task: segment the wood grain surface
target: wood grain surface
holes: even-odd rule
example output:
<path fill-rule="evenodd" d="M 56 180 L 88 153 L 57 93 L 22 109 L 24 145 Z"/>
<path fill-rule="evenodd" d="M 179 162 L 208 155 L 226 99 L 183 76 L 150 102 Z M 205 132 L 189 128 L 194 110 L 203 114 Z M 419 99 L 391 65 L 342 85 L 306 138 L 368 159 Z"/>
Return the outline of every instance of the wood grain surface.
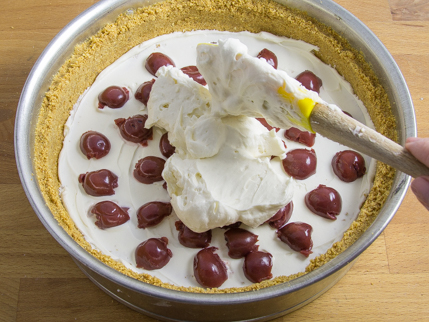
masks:
<path fill-rule="evenodd" d="M 71 20 L 97 1 L 91 0 L 2 0 L 0 7 L 0 242 L 0 321 L 157 321 L 132 310 L 117 302 L 100 290 L 83 275 L 66 252 L 50 235 L 39 221 L 26 198 L 20 183 L 14 159 L 13 137 L 14 119 L 19 96 L 28 74 L 39 55 L 52 38 Z M 429 214 L 409 191 L 393 220 L 377 240 L 363 253 L 347 275 L 330 290 L 319 298 L 301 309 L 273 321 L 429 321 Z M 408 84 L 415 106 L 419 135 L 429 137 L 429 0 L 337 0 L 337 2 L 362 20 L 384 43 L 398 64 Z"/>

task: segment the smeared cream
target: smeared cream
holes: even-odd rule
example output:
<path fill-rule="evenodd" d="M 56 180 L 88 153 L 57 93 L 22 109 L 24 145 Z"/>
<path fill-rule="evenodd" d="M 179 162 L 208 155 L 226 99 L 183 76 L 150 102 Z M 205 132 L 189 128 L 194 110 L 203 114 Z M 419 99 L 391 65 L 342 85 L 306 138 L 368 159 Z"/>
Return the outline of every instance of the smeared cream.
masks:
<path fill-rule="evenodd" d="M 328 105 L 317 93 L 306 89 L 301 83 L 282 70 L 273 68 L 264 60 L 248 54 L 248 47 L 235 38 L 225 40 L 219 40 L 219 44 L 200 44 L 197 48 L 197 66 L 207 82 L 212 98 L 212 108 L 215 114 L 222 115 L 244 115 L 252 117 L 265 118 L 270 125 L 280 128 L 298 127 L 302 130 L 311 130 L 309 117 L 313 108 L 316 103 Z M 338 110 L 334 104 L 329 107 Z"/>

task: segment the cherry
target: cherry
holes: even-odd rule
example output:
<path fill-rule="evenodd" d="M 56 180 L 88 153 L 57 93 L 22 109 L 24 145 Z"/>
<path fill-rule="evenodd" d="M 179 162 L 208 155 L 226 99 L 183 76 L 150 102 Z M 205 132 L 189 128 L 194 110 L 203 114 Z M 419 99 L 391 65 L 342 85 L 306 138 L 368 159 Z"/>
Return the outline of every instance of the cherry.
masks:
<path fill-rule="evenodd" d="M 163 134 L 160 140 L 159 146 L 161 154 L 165 157 L 168 158 L 173 154 L 175 153 L 175 147 L 171 145 L 168 139 L 168 132 Z"/>
<path fill-rule="evenodd" d="M 278 230 L 277 233 L 278 238 L 289 246 L 293 250 L 299 252 L 307 257 L 312 253 L 313 242 L 311 238 L 312 226 L 306 223 L 298 222 L 293 222 L 287 224 Z"/>
<path fill-rule="evenodd" d="M 254 283 L 258 283 L 272 278 L 273 276 L 271 271 L 273 264 L 272 257 L 273 257 L 270 253 L 266 252 L 258 251 L 250 251 L 245 257 L 243 268 L 244 273 L 247 279 Z"/>
<path fill-rule="evenodd" d="M 265 48 L 262 50 L 261 50 L 257 56 L 257 58 L 262 58 L 266 60 L 268 64 L 272 66 L 273 68 L 277 69 L 278 63 L 277 56 L 271 51 Z"/>
<path fill-rule="evenodd" d="M 149 72 L 150 73 L 155 76 L 159 68 L 163 66 L 171 66 L 175 67 L 175 65 L 171 58 L 164 54 L 157 52 L 150 54 L 147 59 L 145 65 L 146 68 Z"/>
<path fill-rule="evenodd" d="M 270 131 L 274 128 L 277 133 L 280 129 L 281 128 L 273 127 L 270 125 L 268 123 L 265 118 L 256 118 L 256 120 L 257 120 L 263 125 Z"/>
<path fill-rule="evenodd" d="M 227 241 L 226 245 L 229 250 L 228 255 L 232 258 L 236 259 L 241 258 L 245 256 L 251 251 L 256 251 L 259 247 L 255 244 L 258 240 L 258 236 L 244 229 L 238 228 L 231 228 L 224 233 L 225 240 Z"/>
<path fill-rule="evenodd" d="M 208 84 L 207 83 L 199 71 L 197 67 L 198 66 L 188 66 L 181 68 L 181 71 L 190 77 L 195 81 L 200 84 L 204 86 Z"/>
<path fill-rule="evenodd" d="M 162 172 L 166 161 L 158 157 L 153 156 L 149 156 L 139 160 L 135 166 L 133 174 L 136 179 L 140 182 L 146 184 L 151 184 L 155 182 L 163 180 L 162 176 Z"/>
<path fill-rule="evenodd" d="M 155 81 L 155 79 L 152 79 L 152 80 L 145 82 L 140 85 L 135 93 L 135 99 L 141 102 L 146 106 L 147 106 L 147 103 L 150 97 L 150 93 L 153 85 Z"/>
<path fill-rule="evenodd" d="M 143 268 L 149 270 L 159 269 L 165 266 L 169 261 L 173 254 L 172 254 L 171 250 L 167 248 L 168 240 L 165 236 L 160 238 L 151 238 L 145 241 L 138 245 L 135 252 L 136 264 L 137 268 Z"/>
<path fill-rule="evenodd" d="M 97 196 L 104 196 L 111 195 L 115 194 L 114 188 L 118 188 L 118 177 L 113 173 L 109 170 L 105 169 L 101 169 L 101 170 L 89 172 L 79 175 L 78 181 L 81 183 L 85 191 L 88 195 Z"/>
<path fill-rule="evenodd" d="M 80 144 L 80 148 L 82 152 L 88 159 L 92 158 L 99 159 L 105 156 L 110 152 L 111 146 L 110 142 L 107 137 L 100 133 L 95 131 L 88 131 L 81 135 Z"/>
<path fill-rule="evenodd" d="M 104 229 L 114 227 L 121 225 L 126 222 L 130 219 L 128 212 L 128 208 L 120 207 L 115 203 L 111 201 L 103 201 L 98 203 L 91 208 L 90 213 L 95 214 L 97 219 L 95 223 L 100 229 Z"/>
<path fill-rule="evenodd" d="M 228 225 L 220 227 L 222 229 L 238 228 L 241 226 L 242 222 L 239 222 L 238 220 L 238 222 Z"/>
<path fill-rule="evenodd" d="M 311 147 L 314 145 L 315 141 L 316 134 L 315 133 L 311 133 L 307 131 L 302 131 L 297 128 L 293 127 L 287 129 L 284 134 L 285 138 L 289 139 L 289 140 L 303 144 L 309 147 Z"/>
<path fill-rule="evenodd" d="M 342 112 L 348 116 L 353 118 L 353 116 L 348 112 L 343 110 Z"/>
<path fill-rule="evenodd" d="M 308 178 L 316 172 L 317 158 L 314 150 L 300 149 L 296 149 L 288 152 L 282 162 L 284 170 L 292 177 L 296 179 L 301 180 Z"/>
<path fill-rule="evenodd" d="M 176 230 L 180 231 L 179 232 L 178 237 L 179 242 L 184 246 L 190 248 L 204 248 L 210 245 L 212 235 L 211 230 L 201 233 L 196 233 L 191 230 L 185 225 L 180 221 L 176 221 L 175 224 Z"/>
<path fill-rule="evenodd" d="M 115 86 L 111 86 L 107 88 L 101 93 L 100 93 L 98 97 L 99 103 L 98 108 L 102 109 L 106 106 L 113 109 L 120 108 L 125 105 L 129 98 L 129 91 L 128 89 L 124 87 Z"/>
<path fill-rule="evenodd" d="M 170 203 L 166 203 L 154 201 L 153 202 L 149 202 L 140 207 L 137 211 L 138 228 L 143 228 L 152 227 L 157 225 L 166 217 L 170 215 L 172 211 L 172 207 Z"/>
<path fill-rule="evenodd" d="M 352 182 L 363 176 L 366 172 L 365 161 L 362 155 L 354 151 L 346 150 L 336 153 L 331 162 L 333 170 L 339 179 L 345 182 Z"/>
<path fill-rule="evenodd" d="M 219 287 L 228 279 L 227 273 L 227 269 L 225 264 L 215 252 L 218 249 L 215 247 L 209 247 L 203 249 L 198 252 L 194 258 L 193 268 L 194 270 L 194 275 L 198 283 L 204 287 L 211 288 Z"/>
<path fill-rule="evenodd" d="M 267 219 L 266 223 L 269 223 L 270 226 L 274 228 L 279 228 L 281 227 L 290 220 L 293 210 L 293 203 L 292 201 L 283 207 L 272 217 L 268 220 Z"/>
<path fill-rule="evenodd" d="M 153 133 L 152 128 L 148 129 L 145 128 L 145 123 L 148 118 L 148 115 L 136 115 L 127 119 L 121 118 L 115 119 L 115 123 L 119 128 L 122 137 L 126 140 L 135 143 L 139 143 L 144 146 L 148 146 L 147 141 L 152 139 Z"/>
<path fill-rule="evenodd" d="M 314 213 L 322 217 L 333 220 L 336 220 L 336 216 L 341 212 L 342 204 L 342 200 L 340 195 L 335 189 L 328 187 L 324 185 L 320 185 L 315 189 L 306 194 L 305 198 L 305 202 L 308 208 Z"/>
<path fill-rule="evenodd" d="M 320 93 L 320 88 L 323 84 L 322 85 L 322 80 L 318 77 L 312 72 L 307 70 L 305 70 L 305 71 L 299 74 L 296 78 L 306 89 Z"/>

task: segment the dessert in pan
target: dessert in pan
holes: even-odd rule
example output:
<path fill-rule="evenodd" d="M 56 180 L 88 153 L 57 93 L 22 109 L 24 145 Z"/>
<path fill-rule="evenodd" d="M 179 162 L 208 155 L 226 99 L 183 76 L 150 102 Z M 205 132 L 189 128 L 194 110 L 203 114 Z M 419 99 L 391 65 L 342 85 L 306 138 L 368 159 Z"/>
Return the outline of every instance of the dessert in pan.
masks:
<path fill-rule="evenodd" d="M 340 36 L 305 15 L 270 1 L 223 2 L 167 1 L 124 14 L 78 47 L 57 74 L 44 100 L 36 133 L 36 153 L 37 175 L 49 206 L 59 222 L 80 245 L 99 259 L 122 273 L 151 284 L 192 292 L 232 292 L 257 289 L 293 279 L 319 267 L 351 245 L 373 221 L 385 200 L 393 180 L 394 171 L 388 167 L 312 132 L 303 112 L 309 102 L 322 102 L 333 108 L 341 108 L 352 117 L 393 139 L 395 124 L 386 95 L 368 65 Z"/>

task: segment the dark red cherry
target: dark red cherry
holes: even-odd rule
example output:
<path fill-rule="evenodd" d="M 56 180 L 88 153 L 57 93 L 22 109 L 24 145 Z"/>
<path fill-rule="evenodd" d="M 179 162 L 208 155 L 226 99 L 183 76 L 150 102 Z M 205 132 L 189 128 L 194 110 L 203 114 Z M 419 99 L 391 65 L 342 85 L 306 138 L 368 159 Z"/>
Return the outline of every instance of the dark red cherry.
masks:
<path fill-rule="evenodd" d="M 138 228 L 143 228 L 152 227 L 157 225 L 166 217 L 170 215 L 172 211 L 172 207 L 170 203 L 166 203 L 154 201 L 155 202 L 149 202 L 140 207 L 137 211 Z"/>
<path fill-rule="evenodd" d="M 222 229 L 238 228 L 241 226 L 242 222 L 238 222 L 228 225 L 220 227 Z"/>
<path fill-rule="evenodd" d="M 306 223 L 298 222 L 293 222 L 287 224 L 278 230 L 277 233 L 278 238 L 285 243 L 292 249 L 302 254 L 307 257 L 312 253 L 313 242 L 311 238 L 312 226 Z"/>
<path fill-rule="evenodd" d="M 322 85 L 322 80 L 313 73 L 313 72 L 306 70 L 298 75 L 296 78 L 303 86 L 309 90 L 314 91 L 318 93 L 320 93 L 320 88 L 323 84 Z"/>
<path fill-rule="evenodd" d="M 247 279 L 254 283 L 258 283 L 267 280 L 271 279 L 273 276 L 271 272 L 273 264 L 272 256 L 269 252 L 256 251 L 252 251 L 246 255 L 243 266 L 243 270 L 245 275 Z"/>
<path fill-rule="evenodd" d="M 279 228 L 281 227 L 290 220 L 293 210 L 293 203 L 292 201 L 283 207 L 272 217 L 268 220 L 266 221 L 271 227 L 275 228 Z"/>
<path fill-rule="evenodd" d="M 302 131 L 294 127 L 290 127 L 292 128 L 287 129 L 284 134 L 285 138 L 289 139 L 289 140 L 303 144 L 309 147 L 311 147 L 314 145 L 315 141 L 316 134 L 315 133 L 311 133 L 307 131 Z"/>
<path fill-rule="evenodd" d="M 324 185 L 320 185 L 315 189 L 306 194 L 305 198 L 305 202 L 308 208 L 314 213 L 322 217 L 333 220 L 336 220 L 336 216 L 341 212 L 342 204 L 342 200 L 340 195 L 335 189 L 328 187 Z"/>
<path fill-rule="evenodd" d="M 155 81 L 155 79 L 152 79 L 152 80 L 142 83 L 138 88 L 135 93 L 135 99 L 141 102 L 146 106 L 147 106 L 147 103 L 150 97 L 150 93 L 153 85 Z"/>
<path fill-rule="evenodd" d="M 88 159 L 92 158 L 99 159 L 105 156 L 110 152 L 111 146 L 110 142 L 107 137 L 100 133 L 95 131 L 88 131 L 81 135 L 80 144 L 80 148 L 82 152 Z"/>
<path fill-rule="evenodd" d="M 198 252 L 194 258 L 193 268 L 194 270 L 194 275 L 197 281 L 200 285 L 204 287 L 211 288 L 219 287 L 228 279 L 227 273 L 227 269 L 225 264 L 215 252 L 218 249 L 215 247 L 210 247 L 202 249 Z"/>
<path fill-rule="evenodd" d="M 244 229 L 238 228 L 231 228 L 224 233 L 224 236 L 227 243 L 226 244 L 229 250 L 228 255 L 232 258 L 236 259 L 241 258 L 245 256 L 251 251 L 256 251 L 259 247 L 255 244 L 258 240 L 258 236 Z"/>
<path fill-rule="evenodd" d="M 281 128 L 273 127 L 270 125 L 268 123 L 265 118 L 255 118 L 270 131 L 274 128 L 277 133 L 280 129 Z"/>
<path fill-rule="evenodd" d="M 128 208 L 120 207 L 115 203 L 111 201 L 102 201 L 93 206 L 90 211 L 91 214 L 95 214 L 97 220 L 95 223 L 100 229 L 104 229 L 114 227 L 121 225 L 126 222 L 130 219 L 128 212 Z"/>
<path fill-rule="evenodd" d="M 207 83 L 199 71 L 197 67 L 198 66 L 187 66 L 182 68 L 181 67 L 181 71 L 193 79 L 193 80 L 202 85 L 205 86 Z"/>
<path fill-rule="evenodd" d="M 267 62 L 269 64 L 274 68 L 277 69 L 278 63 L 277 56 L 271 51 L 265 48 L 262 50 L 261 50 L 257 56 L 257 58 L 264 58 Z"/>
<path fill-rule="evenodd" d="M 175 65 L 171 58 L 164 54 L 157 52 L 150 54 L 147 59 L 145 65 L 146 68 L 149 72 L 150 73 L 155 76 L 159 68 L 163 66 L 171 66 L 175 67 Z"/>
<path fill-rule="evenodd" d="M 79 176 L 78 180 L 82 185 L 85 191 L 88 195 L 97 196 L 104 196 L 111 195 L 115 194 L 114 188 L 118 188 L 118 177 L 108 169 L 102 169 L 97 171 L 88 172 Z"/>
<path fill-rule="evenodd" d="M 169 261 L 173 254 L 172 254 L 171 250 L 167 248 L 168 240 L 165 236 L 160 238 L 151 238 L 145 241 L 138 245 L 135 252 L 136 264 L 137 268 L 143 268 L 149 270 L 159 269 L 165 266 Z"/>
<path fill-rule="evenodd" d="M 163 180 L 162 176 L 162 172 L 165 164 L 165 160 L 158 157 L 153 156 L 149 156 L 139 160 L 135 166 L 135 169 L 133 173 L 134 177 L 140 182 L 146 184 L 151 184 L 155 182 Z"/>
<path fill-rule="evenodd" d="M 208 247 L 210 244 L 212 235 L 211 230 L 201 233 L 196 233 L 191 230 L 180 221 L 176 221 L 175 224 L 176 230 L 180 231 L 179 232 L 178 237 L 179 242 L 184 246 L 190 248 L 201 248 Z"/>
<path fill-rule="evenodd" d="M 299 180 L 303 180 L 313 175 L 316 171 L 317 162 L 317 158 L 314 150 L 300 149 L 296 149 L 288 152 L 282 162 L 284 170 L 292 177 Z"/>
<path fill-rule="evenodd" d="M 128 89 L 124 87 L 115 86 L 111 86 L 107 88 L 101 93 L 100 93 L 98 97 L 99 103 L 98 108 L 102 109 L 106 106 L 113 109 L 120 108 L 128 101 L 129 97 L 129 91 Z"/>
<path fill-rule="evenodd" d="M 342 112 L 348 116 L 353 118 L 353 117 L 349 112 L 342 110 L 344 111 Z"/>
<path fill-rule="evenodd" d="M 165 157 L 168 158 L 173 154 L 175 153 L 175 147 L 171 145 L 168 139 L 168 132 L 163 134 L 160 140 L 159 146 L 161 154 Z"/>
<path fill-rule="evenodd" d="M 331 162 L 333 170 L 339 179 L 345 182 L 352 182 L 361 177 L 366 173 L 365 161 L 362 155 L 357 152 L 349 150 L 339 151 L 341 152 L 336 153 Z"/>
<path fill-rule="evenodd" d="M 123 118 L 115 119 L 115 123 L 119 128 L 122 137 L 126 140 L 135 143 L 139 143 L 144 146 L 147 146 L 147 141 L 152 139 L 153 133 L 152 128 L 148 129 L 145 128 L 145 123 L 148 118 L 148 115 L 136 115 L 127 119 Z"/>

